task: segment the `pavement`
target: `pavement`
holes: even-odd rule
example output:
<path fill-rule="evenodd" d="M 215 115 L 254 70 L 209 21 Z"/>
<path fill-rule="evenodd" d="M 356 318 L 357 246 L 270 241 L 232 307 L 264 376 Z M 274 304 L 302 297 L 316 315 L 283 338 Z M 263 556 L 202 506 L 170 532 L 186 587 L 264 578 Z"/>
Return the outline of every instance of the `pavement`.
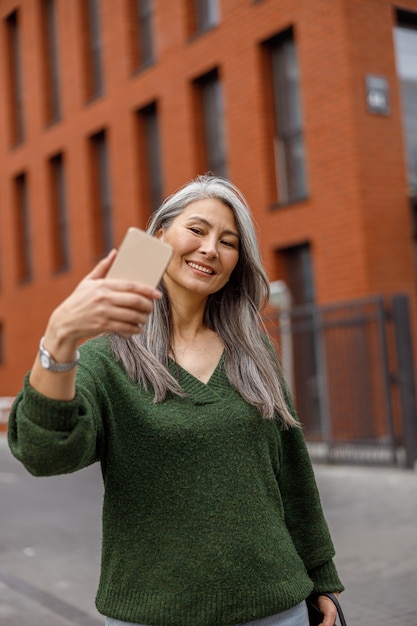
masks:
<path fill-rule="evenodd" d="M 100 554 L 100 518 L 102 495 L 100 472 L 97 465 L 68 476 L 35 479 L 11 456 L 4 435 L 0 435 L 0 626 L 103 626 L 104 619 L 95 610 L 94 599 L 98 578 Z M 314 467 L 326 515 L 336 547 L 336 564 L 346 589 L 340 597 L 349 626 L 417 626 L 417 471 L 389 467 L 367 467 L 315 464 Z"/>

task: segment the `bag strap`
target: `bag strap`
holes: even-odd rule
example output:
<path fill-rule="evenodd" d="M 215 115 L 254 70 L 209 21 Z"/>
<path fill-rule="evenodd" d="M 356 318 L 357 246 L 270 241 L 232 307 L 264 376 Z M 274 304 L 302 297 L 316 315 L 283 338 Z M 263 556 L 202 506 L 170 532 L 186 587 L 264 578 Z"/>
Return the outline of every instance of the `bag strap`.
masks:
<path fill-rule="evenodd" d="M 320 595 L 328 597 L 334 603 L 336 607 L 340 623 L 341 626 L 347 626 L 347 624 L 340 604 L 337 597 L 332 593 L 326 592 L 320 592 L 319 596 Z"/>

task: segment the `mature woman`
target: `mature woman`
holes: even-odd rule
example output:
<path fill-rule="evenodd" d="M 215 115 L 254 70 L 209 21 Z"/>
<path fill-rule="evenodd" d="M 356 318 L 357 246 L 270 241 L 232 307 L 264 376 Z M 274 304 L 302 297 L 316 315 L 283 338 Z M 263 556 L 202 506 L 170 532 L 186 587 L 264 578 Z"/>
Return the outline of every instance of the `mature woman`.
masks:
<path fill-rule="evenodd" d="M 268 282 L 260 257 L 250 211 L 240 192 L 228 180 L 202 175 L 169 197 L 152 217 L 148 232 L 172 245 L 174 252 L 158 291 L 142 284 L 105 278 L 116 254 L 113 250 L 50 315 L 42 342 L 43 359 L 37 357 L 12 410 L 8 433 L 11 450 L 33 475 L 49 475 L 75 471 L 99 460 L 104 482 L 102 565 L 96 603 L 108 626 L 138 624 L 153 626 L 228 626 L 247 623 L 265 626 L 308 626 L 305 598 L 314 593 L 325 617 L 323 625 L 333 626 L 336 612 L 331 601 L 319 593 L 343 589 L 332 560 L 334 553 L 302 433 L 270 343 L 261 329 L 259 312 L 268 295 Z"/>

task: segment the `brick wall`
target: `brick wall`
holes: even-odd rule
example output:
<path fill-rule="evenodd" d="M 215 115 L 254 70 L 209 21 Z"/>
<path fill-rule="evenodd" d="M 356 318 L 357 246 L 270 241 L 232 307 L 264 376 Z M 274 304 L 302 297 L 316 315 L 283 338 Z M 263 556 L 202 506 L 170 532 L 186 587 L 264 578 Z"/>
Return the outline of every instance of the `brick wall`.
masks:
<path fill-rule="evenodd" d="M 283 264 L 276 250 L 309 241 L 313 257 L 316 297 L 320 304 L 378 293 L 407 292 L 415 305 L 415 276 L 409 204 L 407 199 L 401 114 L 392 37 L 394 19 L 393 4 L 387 0 L 301 0 L 231 0 L 221 2 L 221 25 L 198 37 L 190 35 L 190 17 L 184 0 L 155 1 L 156 63 L 142 72 L 132 74 L 128 1 L 101 0 L 101 18 L 105 95 L 86 103 L 82 47 L 83 28 L 78 1 L 57 0 L 62 103 L 62 121 L 46 127 L 39 3 L 32 0 L 0 0 L 0 240 L 0 322 L 3 327 L 3 363 L 0 367 L 0 395 L 16 394 L 25 371 L 30 367 L 49 312 L 92 266 L 95 225 L 91 210 L 92 198 L 88 137 L 106 128 L 109 150 L 113 213 L 114 241 L 119 243 L 128 225 L 144 226 L 150 209 L 143 201 L 144 169 L 136 139 L 135 111 L 157 99 L 161 125 L 164 196 L 202 170 L 191 82 L 217 66 L 224 87 L 229 175 L 249 199 L 259 228 L 263 255 L 271 280 L 282 278 Z M 300 69 L 309 194 L 306 200 L 286 206 L 276 207 L 271 137 L 273 125 L 269 105 L 271 96 L 261 43 L 293 25 Z M 71 266 L 66 273 L 51 273 L 53 249 L 49 222 L 47 160 L 61 150 L 65 156 L 68 195 Z M 26 141 L 11 148 L 4 19 L 18 7 L 21 22 Z M 12 179 L 23 171 L 28 175 L 34 274 L 32 283 L 16 284 L 16 244 Z M 365 108 L 365 74 L 385 75 L 389 83 L 391 110 L 388 116 L 371 115 Z M 401 6 L 417 12 L 417 0 L 404 0 Z"/>

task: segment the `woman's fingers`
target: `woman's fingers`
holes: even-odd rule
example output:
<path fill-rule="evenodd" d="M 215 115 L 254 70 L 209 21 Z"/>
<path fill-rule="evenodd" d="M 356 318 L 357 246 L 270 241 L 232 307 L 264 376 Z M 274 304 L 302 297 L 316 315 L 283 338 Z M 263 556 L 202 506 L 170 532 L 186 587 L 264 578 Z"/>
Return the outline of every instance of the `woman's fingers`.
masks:
<path fill-rule="evenodd" d="M 100 260 L 92 270 L 85 278 L 88 279 L 94 279 L 105 278 L 105 277 L 113 262 L 115 258 L 117 253 L 117 249 L 112 249 L 104 258 Z"/>
<path fill-rule="evenodd" d="M 326 596 L 319 595 L 317 599 L 317 603 L 320 610 L 324 616 L 323 622 L 323 626 L 334 626 L 336 619 L 337 615 L 337 611 L 335 606 L 331 599 Z"/>
<path fill-rule="evenodd" d="M 127 336 L 142 332 L 142 327 L 147 321 L 153 309 L 153 301 L 160 298 L 162 293 L 150 286 L 142 285 L 136 282 L 104 278 L 116 255 L 116 251 L 112 251 L 96 265 L 94 269 L 82 280 L 71 294 L 57 308 L 54 312 L 52 321 L 55 332 L 67 342 L 71 344 L 86 337 L 95 336 L 104 332 L 113 332 Z"/>
<path fill-rule="evenodd" d="M 129 333 L 138 332 L 138 327 L 147 323 L 149 316 L 153 309 L 153 302 L 148 299 L 130 294 L 126 294 L 122 293 L 117 295 L 114 299 L 100 299 L 91 309 L 91 316 L 94 326 L 106 331 L 116 332 L 120 332 L 119 326 L 126 327 Z"/>
<path fill-rule="evenodd" d="M 67 319 L 71 317 L 71 326 L 79 337 L 96 335 L 105 332 L 113 332 L 125 335 L 141 332 L 139 325 L 145 325 L 153 309 L 153 301 L 156 297 L 155 290 L 149 287 L 133 286 L 138 291 L 126 291 L 122 289 L 123 285 L 118 281 L 88 280 L 75 291 L 65 303 L 61 312 Z"/>

